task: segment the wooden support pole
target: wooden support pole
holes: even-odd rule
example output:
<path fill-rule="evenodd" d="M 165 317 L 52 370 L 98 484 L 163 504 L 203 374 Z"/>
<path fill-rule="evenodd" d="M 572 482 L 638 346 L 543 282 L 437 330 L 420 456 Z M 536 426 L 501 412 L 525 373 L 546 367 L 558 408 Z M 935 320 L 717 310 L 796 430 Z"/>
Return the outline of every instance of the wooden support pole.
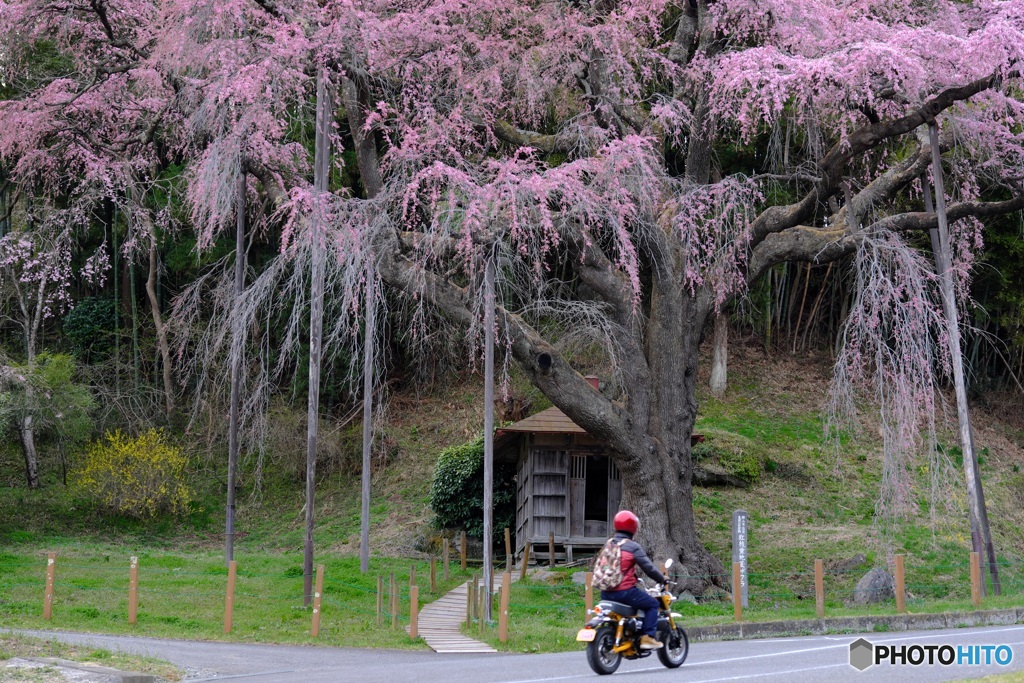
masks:
<path fill-rule="evenodd" d="M 467 567 L 467 536 L 466 531 L 462 531 L 461 536 L 461 551 L 460 549 L 461 557 L 460 559 L 461 563 L 461 568 L 464 572 Z"/>
<path fill-rule="evenodd" d="M 319 633 L 320 623 L 324 573 L 324 564 L 319 564 L 316 568 L 316 573 L 314 593 L 311 632 L 311 637 L 317 637 Z"/>
<path fill-rule="evenodd" d="M 376 622 L 378 627 L 382 625 L 383 601 L 383 578 L 378 575 L 377 580 L 376 618 Z"/>
<path fill-rule="evenodd" d="M 549 551 L 549 566 L 555 566 L 554 547 L 554 532 L 549 530 L 549 537 L 548 541 Z"/>
<path fill-rule="evenodd" d="M 512 574 L 510 570 L 503 574 L 501 589 L 499 617 L 499 641 L 503 643 L 508 641 L 509 631 L 509 615 L 510 593 L 510 585 L 512 581 Z"/>
<path fill-rule="evenodd" d="M 410 575 L 409 582 L 410 588 L 417 585 L 416 576 L 416 569 L 415 565 L 411 565 Z"/>
<path fill-rule="evenodd" d="M 484 625 L 487 619 L 487 610 L 486 605 L 490 595 L 487 589 L 487 581 L 486 576 L 481 576 L 481 582 L 480 589 L 477 593 L 478 601 L 477 618 L 478 616 L 478 628 L 481 634 L 484 630 Z"/>
<path fill-rule="evenodd" d="M 585 619 L 588 617 L 594 605 L 593 584 L 593 572 L 585 572 L 585 604 L 586 614 Z"/>
<path fill-rule="evenodd" d="M 390 605 L 392 626 L 393 630 L 398 628 L 398 616 L 400 605 L 398 591 L 398 585 L 394 573 L 390 573 Z"/>
<path fill-rule="evenodd" d="M 467 601 L 466 604 L 466 626 L 469 627 L 472 623 L 473 589 L 473 581 L 467 581 L 466 588 Z"/>
<path fill-rule="evenodd" d="M 970 552 L 970 565 L 971 595 L 972 603 L 975 608 L 980 608 L 981 604 L 981 583 L 980 560 L 980 554 L 977 552 Z"/>
<path fill-rule="evenodd" d="M 734 621 L 738 622 L 742 621 L 742 587 L 741 578 L 742 580 L 741 565 L 739 562 L 733 562 L 733 582 Z"/>
<path fill-rule="evenodd" d="M 901 614 L 906 613 L 905 580 L 905 557 L 902 553 L 895 555 L 895 596 L 897 613 Z"/>
<path fill-rule="evenodd" d="M 531 543 L 527 542 L 525 545 L 524 550 L 521 569 L 521 580 L 526 578 L 528 563 L 529 564 Z"/>
<path fill-rule="evenodd" d="M 820 619 L 824 617 L 824 596 L 823 573 L 823 561 L 816 558 L 814 567 L 815 579 L 815 597 L 817 617 Z"/>
<path fill-rule="evenodd" d="M 233 614 L 237 564 L 233 559 L 228 566 L 228 579 L 227 583 L 226 596 L 224 620 L 224 626 L 223 630 L 225 634 L 231 633 L 233 624 Z"/>
<path fill-rule="evenodd" d="M 504 531 L 506 558 L 507 571 L 511 572 L 513 559 L 512 558 L 511 539 L 509 527 L 506 527 Z"/>
<path fill-rule="evenodd" d="M 414 585 L 410 589 L 410 638 L 414 640 L 418 638 L 418 606 L 419 590 L 418 586 Z"/>
<path fill-rule="evenodd" d="M 134 556 L 130 557 L 129 582 L 129 595 L 128 618 L 129 624 L 136 624 L 137 620 L 138 592 L 138 558 Z"/>
<path fill-rule="evenodd" d="M 432 557 L 430 560 L 430 589 L 431 593 L 435 593 L 437 591 L 436 574 L 436 558 Z"/>
<path fill-rule="evenodd" d="M 448 539 L 443 539 L 443 578 L 446 582 L 449 578 L 450 543 Z"/>
<path fill-rule="evenodd" d="M 56 553 L 50 552 L 47 557 L 47 562 L 46 579 L 44 597 L 43 618 L 49 621 L 52 617 L 52 609 L 55 578 L 55 573 Z"/>

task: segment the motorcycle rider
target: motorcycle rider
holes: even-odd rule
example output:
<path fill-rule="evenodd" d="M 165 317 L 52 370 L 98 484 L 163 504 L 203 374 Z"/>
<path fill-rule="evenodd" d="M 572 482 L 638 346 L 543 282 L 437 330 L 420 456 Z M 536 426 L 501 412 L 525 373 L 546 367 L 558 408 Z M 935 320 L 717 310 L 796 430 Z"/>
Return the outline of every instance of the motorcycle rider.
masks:
<path fill-rule="evenodd" d="M 623 578 L 619 585 L 609 590 L 601 590 L 601 598 L 625 604 L 637 609 L 644 609 L 644 615 L 640 645 L 641 649 L 648 650 L 661 648 L 663 644 L 655 638 L 659 607 L 657 599 L 637 587 L 636 569 L 638 565 L 650 578 L 661 584 L 666 583 L 666 578 L 654 565 L 642 547 L 633 538 L 639 528 L 639 518 L 630 510 L 621 510 L 614 516 L 613 525 L 615 533 L 612 539 L 620 544 L 621 558 L 620 562 Z"/>

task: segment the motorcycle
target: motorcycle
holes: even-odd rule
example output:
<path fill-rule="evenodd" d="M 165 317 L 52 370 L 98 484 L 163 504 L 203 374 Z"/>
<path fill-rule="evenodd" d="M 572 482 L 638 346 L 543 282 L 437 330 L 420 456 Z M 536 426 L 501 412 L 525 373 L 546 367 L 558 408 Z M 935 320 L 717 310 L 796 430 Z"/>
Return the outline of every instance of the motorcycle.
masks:
<path fill-rule="evenodd" d="M 688 638 L 681 624 L 681 614 L 671 611 L 671 604 L 677 599 L 667 590 L 674 582 L 647 588 L 642 579 L 638 579 L 644 589 L 659 601 L 659 615 L 657 627 L 657 639 L 664 645 L 656 650 L 644 650 L 640 648 L 641 628 L 644 612 L 622 603 L 605 600 L 600 601 L 593 609 L 588 611 L 588 620 L 583 629 L 578 632 L 576 640 L 587 643 L 586 653 L 589 665 L 597 674 L 606 675 L 616 672 L 623 658 L 632 660 L 649 656 L 652 652 L 656 652 L 661 663 L 668 668 L 676 668 L 683 664 L 688 654 Z M 666 563 L 666 569 L 673 565 L 670 558 Z"/>

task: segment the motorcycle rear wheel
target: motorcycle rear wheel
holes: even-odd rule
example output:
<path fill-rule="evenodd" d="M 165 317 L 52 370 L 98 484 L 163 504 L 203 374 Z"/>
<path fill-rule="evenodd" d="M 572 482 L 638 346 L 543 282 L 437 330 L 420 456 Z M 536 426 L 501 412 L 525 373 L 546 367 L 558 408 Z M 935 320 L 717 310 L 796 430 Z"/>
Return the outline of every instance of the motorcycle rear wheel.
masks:
<path fill-rule="evenodd" d="M 615 645 L 615 628 L 609 625 L 598 627 L 594 640 L 588 643 L 586 652 L 588 663 L 594 672 L 600 675 L 606 675 L 614 673 L 621 663 L 622 658 L 621 654 L 612 651 Z"/>
<path fill-rule="evenodd" d="M 677 625 L 673 631 L 666 629 L 660 632 L 659 636 L 664 644 L 663 647 L 657 650 L 658 657 L 664 666 L 668 668 L 676 668 L 682 665 L 688 656 L 688 639 L 684 629 Z"/>

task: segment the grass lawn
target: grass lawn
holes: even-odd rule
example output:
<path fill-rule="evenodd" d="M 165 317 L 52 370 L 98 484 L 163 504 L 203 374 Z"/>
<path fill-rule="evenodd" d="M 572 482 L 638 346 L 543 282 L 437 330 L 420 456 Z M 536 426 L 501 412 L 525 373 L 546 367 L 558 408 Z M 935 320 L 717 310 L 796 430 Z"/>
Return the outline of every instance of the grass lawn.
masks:
<path fill-rule="evenodd" d="M 319 637 L 310 637 L 312 609 L 303 606 L 303 580 L 300 554 L 236 554 L 237 570 L 232 633 L 223 634 L 227 572 L 222 556 L 215 553 L 178 554 L 139 549 L 138 617 L 135 625 L 128 624 L 129 559 L 123 550 L 111 548 L 106 552 L 94 547 L 87 552 L 64 549 L 57 556 L 52 620 L 42 619 L 46 556 L 30 552 L 0 551 L 0 622 L 11 628 L 56 629 L 175 638 L 419 649 L 427 647 L 420 640 L 412 641 L 403 630 L 409 619 L 409 576 L 415 566 L 421 605 L 436 599 L 469 577 L 453 564 L 447 582 L 438 563 L 436 592 L 430 592 L 430 563 L 403 559 L 372 558 L 368 574 L 360 574 L 358 557 L 321 557 L 316 562 L 326 565 Z M 399 593 L 398 629 L 393 631 L 388 595 L 384 594 L 383 626 L 377 626 L 377 579 L 382 576 L 385 594 L 393 573 Z"/>
<path fill-rule="evenodd" d="M 182 677 L 182 673 L 177 667 L 158 659 L 109 651 L 105 649 L 78 646 L 54 640 L 48 640 L 12 634 L 0 634 L 0 668 L 8 660 L 15 657 L 56 658 L 89 663 L 121 670 L 150 674 L 169 681 L 177 681 Z M 0 674 L 0 680 L 9 681 L 33 681 L 42 680 L 46 672 L 27 670 L 8 670 Z"/>

